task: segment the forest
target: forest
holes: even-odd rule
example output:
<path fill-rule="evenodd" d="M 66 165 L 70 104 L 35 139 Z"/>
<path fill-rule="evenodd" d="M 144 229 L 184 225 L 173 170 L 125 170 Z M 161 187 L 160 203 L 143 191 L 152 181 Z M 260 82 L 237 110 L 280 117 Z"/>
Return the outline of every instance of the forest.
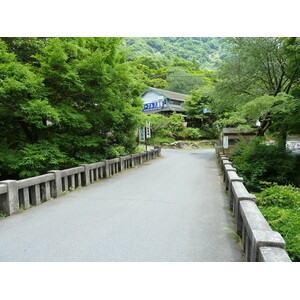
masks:
<path fill-rule="evenodd" d="M 0 37 L 0 125 L 1 129 L 0 164 L 0 179 L 19 179 L 39 175 L 51 169 L 72 167 L 82 163 L 90 163 L 104 159 L 135 152 L 139 149 L 136 134 L 137 128 L 145 118 L 141 112 L 142 104 L 140 97 L 143 90 L 150 86 L 164 88 L 188 94 L 193 90 L 215 82 L 214 72 L 204 68 L 204 65 L 216 65 L 221 52 L 221 39 L 215 38 L 119 38 L 115 37 L 83 38 L 60 37 L 56 38 L 16 37 Z"/>

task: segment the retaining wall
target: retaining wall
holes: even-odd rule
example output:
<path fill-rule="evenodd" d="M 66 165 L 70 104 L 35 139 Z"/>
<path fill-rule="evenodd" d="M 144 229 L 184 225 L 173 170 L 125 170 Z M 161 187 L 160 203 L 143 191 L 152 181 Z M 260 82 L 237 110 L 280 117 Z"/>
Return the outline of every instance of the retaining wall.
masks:
<path fill-rule="evenodd" d="M 27 209 L 31 207 L 54 198 L 61 196 L 63 192 L 68 191 L 87 186 L 96 181 L 103 178 L 107 178 L 122 170 L 134 167 L 159 156 L 161 156 L 161 147 L 155 147 L 155 149 L 148 151 L 125 156 L 90 164 L 84 164 L 73 168 L 62 170 L 54 170 L 48 171 L 48 174 L 20 180 L 6 180 L 0 182 L 0 212 L 4 212 L 8 216 L 18 213 L 20 208 Z"/>
<path fill-rule="evenodd" d="M 243 248 L 247 261 L 252 262 L 292 262 L 285 250 L 285 242 L 282 236 L 277 232 L 273 231 L 256 205 L 256 197 L 248 192 L 243 183 L 243 179 L 239 177 L 228 158 L 223 153 L 221 148 L 216 147 L 216 153 L 222 169 L 225 186 L 229 196 L 229 206 L 234 216 L 236 233 L 242 238 Z"/>

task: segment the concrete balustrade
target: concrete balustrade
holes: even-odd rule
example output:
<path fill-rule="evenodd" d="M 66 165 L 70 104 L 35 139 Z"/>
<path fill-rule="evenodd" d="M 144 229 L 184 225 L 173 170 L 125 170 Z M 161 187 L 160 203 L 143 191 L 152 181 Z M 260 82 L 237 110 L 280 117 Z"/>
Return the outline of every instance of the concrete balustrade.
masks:
<path fill-rule="evenodd" d="M 248 200 L 256 202 L 256 197 L 248 192 L 243 183 L 238 181 L 234 181 L 236 182 L 232 182 L 232 189 L 231 198 L 234 216 L 235 216 L 236 228 L 237 233 L 241 236 L 242 232 L 242 222 L 240 210 L 240 201 L 244 200 Z"/>
<path fill-rule="evenodd" d="M 229 160 L 219 149 L 216 149 L 217 156 L 219 160 L 221 168 L 224 178 L 224 182 L 229 194 L 229 202 L 231 211 L 233 211 L 235 220 L 236 232 L 242 238 L 243 248 L 247 261 L 252 262 L 292 262 L 285 250 L 285 241 L 279 233 L 272 230 L 270 226 L 260 211 L 256 204 L 256 197 L 248 192 L 243 183 L 243 179 L 239 177 Z"/>
<path fill-rule="evenodd" d="M 30 178 L 19 180 L 6 180 L 0 182 L 0 212 L 2 212 L 9 216 L 19 212 L 20 208 L 27 209 L 34 205 L 38 205 L 43 202 L 49 201 L 51 198 L 55 198 L 61 196 L 63 192 L 72 191 L 72 190 L 86 186 L 103 178 L 108 178 L 117 173 L 143 163 L 160 156 L 160 148 L 155 148 L 157 149 L 125 156 L 90 164 L 83 164 L 77 167 L 63 170 L 51 170 L 46 174 Z"/>
<path fill-rule="evenodd" d="M 226 179 L 225 182 L 226 190 L 228 190 L 229 198 L 230 208 L 233 212 L 233 197 L 232 186 L 233 182 L 242 182 L 243 184 L 243 178 L 239 177 L 236 172 L 236 170 L 229 170 L 227 173 Z"/>
<path fill-rule="evenodd" d="M 229 164 L 225 164 L 224 167 L 223 177 L 225 184 L 226 190 L 228 190 L 229 179 L 228 178 L 228 172 L 231 171 L 236 171 L 236 169 L 231 166 L 233 165 Z"/>
<path fill-rule="evenodd" d="M 275 247 L 260 247 L 259 250 L 259 256 L 258 261 L 263 262 L 291 262 L 291 260 L 290 258 L 284 249 Z"/>

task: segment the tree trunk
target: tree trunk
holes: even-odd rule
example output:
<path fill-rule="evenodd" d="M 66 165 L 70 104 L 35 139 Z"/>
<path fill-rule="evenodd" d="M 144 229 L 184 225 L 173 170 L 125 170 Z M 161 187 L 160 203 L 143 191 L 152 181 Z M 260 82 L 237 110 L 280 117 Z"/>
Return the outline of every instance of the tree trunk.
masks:
<path fill-rule="evenodd" d="M 278 140 L 278 144 L 279 148 L 286 149 L 287 133 L 287 127 L 286 123 L 282 123 L 281 126 L 279 133 Z"/>

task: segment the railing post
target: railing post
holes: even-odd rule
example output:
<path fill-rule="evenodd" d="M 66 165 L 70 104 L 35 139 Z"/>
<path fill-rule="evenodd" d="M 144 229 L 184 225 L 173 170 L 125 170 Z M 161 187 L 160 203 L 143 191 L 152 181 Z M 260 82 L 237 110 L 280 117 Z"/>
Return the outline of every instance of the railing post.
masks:
<path fill-rule="evenodd" d="M 133 168 L 135 165 L 134 161 L 134 157 L 132 153 L 130 156 L 131 156 L 131 167 Z"/>
<path fill-rule="evenodd" d="M 150 151 L 147 151 L 147 160 L 149 163 L 150 159 Z"/>
<path fill-rule="evenodd" d="M 120 158 L 120 164 L 119 162 L 120 166 L 120 171 L 119 169 L 120 172 L 124 170 L 124 157 L 120 157 L 119 160 Z"/>
<path fill-rule="evenodd" d="M 27 187 L 26 186 L 23 190 L 23 195 L 24 205 L 24 209 L 26 209 L 30 208 L 29 188 Z"/>
<path fill-rule="evenodd" d="M 51 192 L 54 192 L 54 197 L 58 197 L 62 195 L 62 184 L 61 171 L 59 170 L 52 170 L 47 172 L 50 173 L 54 174 L 55 177 L 54 181 L 55 179 L 55 189 Z"/>
<path fill-rule="evenodd" d="M 157 155 L 154 156 L 159 157 L 161 156 L 161 147 L 159 146 L 154 146 L 154 149 L 157 150 Z"/>
<path fill-rule="evenodd" d="M 89 164 L 83 164 L 79 165 L 84 167 L 84 174 L 83 179 L 84 177 L 84 182 L 85 186 L 86 186 L 90 185 L 91 181 L 90 182 L 89 168 Z"/>
<path fill-rule="evenodd" d="M 109 161 L 107 160 L 105 160 L 105 178 L 109 178 L 110 176 L 110 172 Z"/>
<path fill-rule="evenodd" d="M 6 180 L 0 182 L 1 184 L 5 184 L 7 187 L 7 196 L 5 201 L 3 201 L 2 208 L 3 212 L 9 216 L 15 214 L 19 212 L 19 199 L 17 181 L 15 180 Z"/>

